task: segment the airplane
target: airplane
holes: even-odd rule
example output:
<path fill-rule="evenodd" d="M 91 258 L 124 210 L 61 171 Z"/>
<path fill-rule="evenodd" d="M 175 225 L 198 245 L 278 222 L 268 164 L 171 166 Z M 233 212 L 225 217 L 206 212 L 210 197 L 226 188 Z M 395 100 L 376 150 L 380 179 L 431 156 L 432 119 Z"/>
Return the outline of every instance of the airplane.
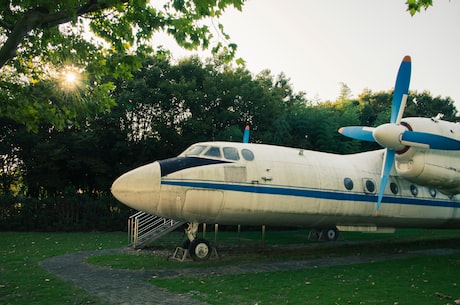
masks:
<path fill-rule="evenodd" d="M 157 161 L 137 168 L 122 175 L 114 181 L 111 191 L 118 200 L 135 209 L 155 215 L 188 222 L 187 235 L 187 244 L 191 257 L 196 260 L 207 260 L 211 253 L 210 243 L 206 239 L 196 237 L 199 224 L 293 226 L 319 229 L 330 240 L 336 240 L 340 230 L 364 231 L 393 230 L 397 228 L 460 228 L 460 125 L 434 118 L 402 118 L 408 94 L 411 70 L 411 56 L 405 56 L 398 71 L 393 97 L 390 123 L 374 127 L 357 126 L 343 127 L 338 131 L 345 136 L 365 141 L 378 142 L 384 149 L 345 155 L 341 155 L 297 148 L 249 143 L 249 129 L 244 130 L 244 142 L 204 142 L 193 144 L 177 157 Z"/>

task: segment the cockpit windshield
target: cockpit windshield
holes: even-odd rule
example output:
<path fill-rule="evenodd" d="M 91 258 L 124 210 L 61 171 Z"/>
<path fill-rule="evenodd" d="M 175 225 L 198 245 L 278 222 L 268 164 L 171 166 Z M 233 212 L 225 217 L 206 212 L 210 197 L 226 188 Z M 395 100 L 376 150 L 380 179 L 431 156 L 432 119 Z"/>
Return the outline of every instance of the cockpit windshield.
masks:
<path fill-rule="evenodd" d="M 197 144 L 190 147 L 181 154 L 183 156 L 198 156 L 209 157 L 214 159 L 216 158 L 229 160 L 234 161 L 238 161 L 241 157 L 245 160 L 250 161 L 254 160 L 254 155 L 251 150 L 245 148 L 240 151 L 235 147 L 227 146 L 221 147 L 217 145 L 211 145 Z"/>
<path fill-rule="evenodd" d="M 207 156 L 219 158 L 221 157 L 220 147 L 215 146 L 211 146 L 205 153 L 205 156 Z"/>
<path fill-rule="evenodd" d="M 205 145 L 194 145 L 190 147 L 183 153 L 183 155 L 190 156 L 196 155 L 200 155 L 207 146 Z"/>

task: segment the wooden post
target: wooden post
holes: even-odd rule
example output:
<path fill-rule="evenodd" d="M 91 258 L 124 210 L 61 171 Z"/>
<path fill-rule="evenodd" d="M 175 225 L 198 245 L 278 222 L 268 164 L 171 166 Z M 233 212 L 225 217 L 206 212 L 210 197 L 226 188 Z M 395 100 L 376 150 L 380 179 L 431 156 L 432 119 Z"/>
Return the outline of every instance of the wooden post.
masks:
<path fill-rule="evenodd" d="M 216 224 L 215 223 L 214 234 L 215 232 L 214 237 L 214 244 L 217 245 L 218 228 L 218 226 L 220 225 Z"/>
<path fill-rule="evenodd" d="M 265 238 L 266 226 L 264 225 L 262 225 L 262 247 L 266 246 L 265 245 Z"/>

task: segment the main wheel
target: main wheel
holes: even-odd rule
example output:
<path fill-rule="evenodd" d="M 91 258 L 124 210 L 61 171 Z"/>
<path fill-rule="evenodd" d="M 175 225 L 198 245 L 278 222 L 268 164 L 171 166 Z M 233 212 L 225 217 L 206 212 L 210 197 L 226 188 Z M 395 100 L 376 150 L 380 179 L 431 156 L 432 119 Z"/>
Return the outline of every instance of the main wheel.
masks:
<path fill-rule="evenodd" d="M 212 250 L 209 243 L 206 239 L 199 238 L 194 240 L 190 243 L 189 249 L 189 253 L 192 259 L 198 261 L 203 261 L 208 259 L 211 255 Z"/>
<path fill-rule="evenodd" d="M 323 233 L 323 236 L 327 239 L 325 240 L 331 241 L 335 241 L 337 240 L 339 235 L 339 231 L 335 228 L 327 228 L 329 229 L 324 229 L 322 233 Z"/>

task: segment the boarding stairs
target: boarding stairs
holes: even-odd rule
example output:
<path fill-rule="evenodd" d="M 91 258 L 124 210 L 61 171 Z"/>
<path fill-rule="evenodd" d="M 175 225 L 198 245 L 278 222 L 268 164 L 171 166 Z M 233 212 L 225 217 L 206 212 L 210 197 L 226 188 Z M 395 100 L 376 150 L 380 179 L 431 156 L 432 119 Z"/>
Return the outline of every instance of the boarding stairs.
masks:
<path fill-rule="evenodd" d="M 143 212 L 140 211 L 133 215 L 129 217 L 128 222 L 128 231 L 130 246 L 135 249 L 139 249 L 143 248 L 153 241 L 161 237 L 179 227 L 186 222 L 161 217 Z"/>

